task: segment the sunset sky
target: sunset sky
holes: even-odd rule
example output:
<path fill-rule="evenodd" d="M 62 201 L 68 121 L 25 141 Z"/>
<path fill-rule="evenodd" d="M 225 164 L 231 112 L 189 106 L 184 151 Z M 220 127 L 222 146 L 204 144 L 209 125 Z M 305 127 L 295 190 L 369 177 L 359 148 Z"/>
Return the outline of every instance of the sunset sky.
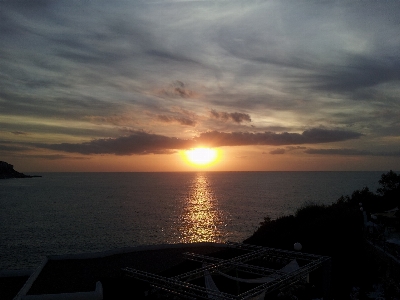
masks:
<path fill-rule="evenodd" d="M 275 171 L 298 170 L 400 170 L 400 1 L 141 1 L 3 0 L 0 4 L 0 159 L 13 164 L 16 170 L 23 172 L 68 171 Z M 205 167 L 194 166 L 185 161 L 183 151 L 197 147 L 217 148 L 220 156 L 217 162 Z"/>

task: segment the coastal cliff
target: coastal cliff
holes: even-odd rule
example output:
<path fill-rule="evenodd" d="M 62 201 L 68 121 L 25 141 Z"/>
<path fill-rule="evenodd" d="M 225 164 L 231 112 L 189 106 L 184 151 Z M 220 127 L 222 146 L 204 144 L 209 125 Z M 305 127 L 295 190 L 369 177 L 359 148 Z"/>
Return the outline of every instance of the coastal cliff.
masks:
<path fill-rule="evenodd" d="M 2 161 L 0 161 L 0 179 L 19 178 L 23 178 L 42 177 L 40 176 L 34 176 L 26 175 L 22 173 L 15 171 L 12 165 L 6 162 Z"/>

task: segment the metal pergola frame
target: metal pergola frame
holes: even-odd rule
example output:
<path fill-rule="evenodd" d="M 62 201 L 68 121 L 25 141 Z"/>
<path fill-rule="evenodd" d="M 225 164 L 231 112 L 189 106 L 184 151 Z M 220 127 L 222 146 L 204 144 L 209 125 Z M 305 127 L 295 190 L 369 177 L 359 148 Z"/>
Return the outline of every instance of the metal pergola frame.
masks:
<path fill-rule="evenodd" d="M 122 269 L 126 276 L 132 277 L 148 283 L 152 286 L 172 294 L 194 299 L 210 299 L 239 300 L 244 300 L 258 295 L 264 292 L 269 293 L 276 290 L 284 288 L 304 278 L 311 272 L 319 268 L 324 267 L 327 278 L 324 279 L 330 281 L 329 275 L 330 271 L 330 259 L 329 257 L 271 248 L 238 243 L 227 243 L 227 247 L 242 250 L 248 253 L 228 259 L 224 259 L 206 256 L 193 253 L 185 253 L 186 259 L 203 263 L 202 267 L 193 270 L 170 278 L 127 267 Z M 190 283 L 189 281 L 203 277 L 205 271 L 213 273 L 232 270 L 233 269 L 254 275 L 264 276 L 273 275 L 277 277 L 266 283 L 259 284 L 255 287 L 237 295 L 209 290 L 205 287 Z M 265 257 L 273 259 L 289 260 L 300 259 L 305 262 L 305 265 L 289 273 L 285 273 L 278 270 L 255 265 L 245 264 L 249 261 Z M 324 289 L 328 289 L 325 293 L 327 298 L 329 297 L 329 282 L 327 282 Z"/>

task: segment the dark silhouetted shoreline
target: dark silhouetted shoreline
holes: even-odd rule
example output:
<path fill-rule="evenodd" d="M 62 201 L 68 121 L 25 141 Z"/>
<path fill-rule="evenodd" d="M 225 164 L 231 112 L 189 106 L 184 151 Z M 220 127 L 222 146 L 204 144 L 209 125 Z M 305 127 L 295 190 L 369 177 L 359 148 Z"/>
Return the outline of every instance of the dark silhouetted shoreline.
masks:
<path fill-rule="evenodd" d="M 41 177 L 43 176 L 35 175 L 26 175 L 15 170 L 14 169 L 13 165 L 3 161 L 0 161 L 0 179 L 20 178 L 26 178 Z"/>

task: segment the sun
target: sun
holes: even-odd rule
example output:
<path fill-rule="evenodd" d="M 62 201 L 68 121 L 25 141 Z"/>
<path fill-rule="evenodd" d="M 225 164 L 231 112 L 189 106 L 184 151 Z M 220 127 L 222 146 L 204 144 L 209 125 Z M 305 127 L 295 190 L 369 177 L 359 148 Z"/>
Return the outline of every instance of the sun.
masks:
<path fill-rule="evenodd" d="M 217 149 L 207 148 L 192 148 L 194 149 L 187 150 L 183 152 L 184 157 L 186 161 L 193 165 L 200 166 L 207 166 L 217 162 L 218 159 L 220 155 L 219 151 Z"/>

